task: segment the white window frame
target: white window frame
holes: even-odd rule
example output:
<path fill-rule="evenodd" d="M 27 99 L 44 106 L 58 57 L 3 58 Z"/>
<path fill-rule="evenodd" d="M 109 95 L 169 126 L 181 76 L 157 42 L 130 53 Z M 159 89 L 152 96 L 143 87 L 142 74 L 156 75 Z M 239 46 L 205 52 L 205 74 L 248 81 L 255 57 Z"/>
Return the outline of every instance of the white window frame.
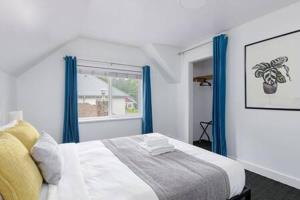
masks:
<path fill-rule="evenodd" d="M 139 92 L 138 103 L 138 111 L 140 111 L 136 114 L 115 115 L 112 115 L 112 78 L 114 77 L 107 76 L 108 80 L 108 86 L 109 94 L 108 92 L 109 101 L 108 112 L 108 116 L 90 117 L 79 117 L 78 115 L 78 122 L 81 123 L 97 122 L 106 121 L 124 120 L 128 120 L 141 119 L 143 115 L 143 105 L 142 107 L 143 101 L 143 78 L 142 76 L 140 80 L 139 78 L 139 89 L 138 94 Z"/>

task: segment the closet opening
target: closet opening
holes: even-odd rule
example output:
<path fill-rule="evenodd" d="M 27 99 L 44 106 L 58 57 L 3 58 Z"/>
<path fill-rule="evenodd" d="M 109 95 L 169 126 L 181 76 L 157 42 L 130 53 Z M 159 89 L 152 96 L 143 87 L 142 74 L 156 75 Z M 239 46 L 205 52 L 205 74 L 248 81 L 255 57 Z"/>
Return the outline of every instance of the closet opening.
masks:
<path fill-rule="evenodd" d="M 203 60 L 198 61 L 193 63 L 193 132 L 192 130 L 193 138 L 193 144 L 195 145 L 211 151 L 212 137 L 212 111 L 213 79 L 213 63 L 212 56 Z"/>

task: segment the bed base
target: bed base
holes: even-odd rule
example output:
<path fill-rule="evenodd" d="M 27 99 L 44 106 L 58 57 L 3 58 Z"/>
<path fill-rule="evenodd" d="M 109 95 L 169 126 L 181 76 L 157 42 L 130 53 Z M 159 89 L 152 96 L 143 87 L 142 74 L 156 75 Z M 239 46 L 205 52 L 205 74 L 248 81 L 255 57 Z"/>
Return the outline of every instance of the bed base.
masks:
<path fill-rule="evenodd" d="M 233 197 L 230 199 L 228 200 L 251 200 L 251 190 L 249 188 L 245 187 L 244 188 L 241 194 Z"/>

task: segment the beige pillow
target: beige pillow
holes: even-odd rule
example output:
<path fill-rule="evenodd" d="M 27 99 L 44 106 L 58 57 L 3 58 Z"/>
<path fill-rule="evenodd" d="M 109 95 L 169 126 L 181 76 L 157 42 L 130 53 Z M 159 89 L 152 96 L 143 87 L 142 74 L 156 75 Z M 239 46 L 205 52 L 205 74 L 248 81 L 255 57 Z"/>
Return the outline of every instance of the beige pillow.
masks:
<path fill-rule="evenodd" d="M 38 200 L 43 180 L 38 168 L 32 159 L 28 151 L 25 147 L 17 138 L 13 136 L 8 133 L 0 134 L 0 192 L 5 200 Z"/>
<path fill-rule="evenodd" d="M 6 132 L 11 134 L 20 140 L 24 145 L 27 149 L 29 151 L 30 151 L 32 147 L 36 142 L 38 139 L 40 134 L 38 132 L 30 123 L 23 121 L 18 121 L 17 125 L 14 126 L 3 131 L 1 132 Z"/>

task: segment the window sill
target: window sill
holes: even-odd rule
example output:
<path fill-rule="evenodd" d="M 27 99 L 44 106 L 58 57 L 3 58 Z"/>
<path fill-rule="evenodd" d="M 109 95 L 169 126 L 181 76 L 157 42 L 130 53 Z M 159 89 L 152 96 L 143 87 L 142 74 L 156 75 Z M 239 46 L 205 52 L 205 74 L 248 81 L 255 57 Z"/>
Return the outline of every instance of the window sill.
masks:
<path fill-rule="evenodd" d="M 127 116 L 125 117 L 106 117 L 100 118 L 102 117 L 88 118 L 79 118 L 78 120 L 80 124 L 83 123 L 91 123 L 96 122 L 113 121 L 120 121 L 127 120 L 142 119 L 142 117 L 140 116 Z"/>

